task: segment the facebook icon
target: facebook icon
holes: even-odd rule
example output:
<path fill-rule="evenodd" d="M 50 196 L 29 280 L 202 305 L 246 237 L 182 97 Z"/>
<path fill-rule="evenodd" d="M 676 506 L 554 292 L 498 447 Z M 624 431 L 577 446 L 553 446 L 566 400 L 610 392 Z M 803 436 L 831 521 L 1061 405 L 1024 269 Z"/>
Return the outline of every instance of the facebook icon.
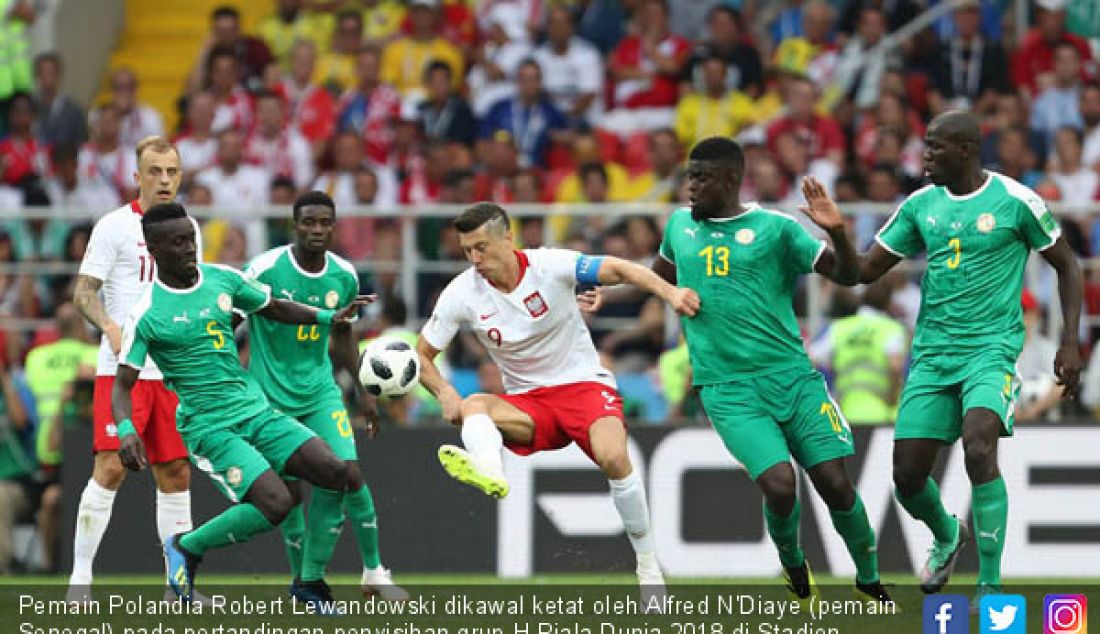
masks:
<path fill-rule="evenodd" d="M 926 596 L 923 605 L 923 634 L 969 634 L 969 602 L 966 596 L 960 595 L 942 595 L 938 594 Z"/>

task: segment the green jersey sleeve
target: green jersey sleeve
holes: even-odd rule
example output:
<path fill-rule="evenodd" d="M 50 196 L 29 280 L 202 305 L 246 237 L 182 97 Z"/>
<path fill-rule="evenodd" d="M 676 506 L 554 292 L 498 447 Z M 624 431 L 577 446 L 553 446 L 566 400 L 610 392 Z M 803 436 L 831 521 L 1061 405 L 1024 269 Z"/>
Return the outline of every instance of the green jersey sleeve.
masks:
<path fill-rule="evenodd" d="M 669 218 L 664 229 L 661 243 L 659 249 L 659 255 L 670 262 L 675 262 L 675 255 L 672 243 L 671 237 L 674 233 L 678 215 L 674 212 Z"/>
<path fill-rule="evenodd" d="M 891 253 L 902 258 L 912 257 L 924 250 L 925 246 L 914 218 L 917 204 L 915 197 L 924 190 L 920 190 L 905 200 L 899 208 L 878 233 L 875 239 L 884 248 Z"/>
<path fill-rule="evenodd" d="M 139 371 L 145 366 L 148 352 L 148 338 L 141 317 L 144 311 L 139 313 L 136 306 L 128 317 L 122 329 L 122 340 L 119 358 L 121 364 L 129 366 Z"/>
<path fill-rule="evenodd" d="M 1019 226 L 1025 242 L 1030 249 L 1040 251 L 1047 249 L 1055 243 L 1061 235 L 1060 227 L 1043 200 L 1033 191 L 1026 189 L 1024 194 L 1015 196 L 1019 202 Z"/>
<path fill-rule="evenodd" d="M 784 222 L 787 246 L 789 253 L 788 264 L 793 267 L 795 273 L 800 275 L 812 272 L 815 264 L 826 247 L 825 242 L 812 236 L 806 228 L 796 221 Z"/>
<path fill-rule="evenodd" d="M 233 270 L 240 282 L 235 285 L 232 295 L 232 303 L 235 308 L 249 314 L 259 311 L 266 307 L 271 302 L 270 287 L 255 279 L 250 279 L 240 272 Z"/>

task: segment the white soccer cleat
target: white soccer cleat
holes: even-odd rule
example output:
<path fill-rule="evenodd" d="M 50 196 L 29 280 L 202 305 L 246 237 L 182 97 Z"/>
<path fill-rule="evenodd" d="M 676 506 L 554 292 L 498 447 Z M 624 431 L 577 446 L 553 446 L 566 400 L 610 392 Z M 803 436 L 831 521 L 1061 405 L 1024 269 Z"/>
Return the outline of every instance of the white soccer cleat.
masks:
<path fill-rule="evenodd" d="M 447 444 L 440 447 L 438 451 L 438 457 L 441 464 L 449 475 L 456 480 L 474 487 L 480 490 L 487 495 L 499 499 L 505 497 L 509 491 L 509 486 L 502 468 L 499 464 L 491 464 L 487 461 L 481 460 L 461 447 Z"/>
<path fill-rule="evenodd" d="M 361 589 L 365 597 L 377 596 L 383 600 L 397 602 L 410 600 L 409 593 L 393 582 L 390 570 L 379 566 L 373 569 L 364 567 L 361 579 Z"/>
<path fill-rule="evenodd" d="M 637 556 L 637 573 L 640 589 L 641 610 L 643 614 L 661 614 L 664 610 L 663 606 L 666 593 L 664 577 L 656 557 L 654 553 L 644 553 Z"/>

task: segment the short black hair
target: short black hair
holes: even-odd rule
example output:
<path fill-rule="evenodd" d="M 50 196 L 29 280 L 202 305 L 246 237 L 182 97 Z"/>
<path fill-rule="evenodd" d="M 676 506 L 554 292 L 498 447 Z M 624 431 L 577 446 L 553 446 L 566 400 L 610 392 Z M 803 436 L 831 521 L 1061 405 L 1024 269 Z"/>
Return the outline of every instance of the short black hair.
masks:
<path fill-rule="evenodd" d="M 586 162 L 579 167 L 578 172 L 579 179 L 582 185 L 585 183 L 590 175 L 595 174 L 601 178 L 605 184 L 609 184 L 609 176 L 607 170 L 604 165 L 598 162 Z"/>
<path fill-rule="evenodd" d="M 392 293 L 388 293 L 383 296 L 381 314 L 389 324 L 404 324 L 407 319 L 407 307 L 405 302 L 398 296 Z"/>
<path fill-rule="evenodd" d="M 453 77 L 454 72 L 450 64 L 444 61 L 437 59 L 433 59 L 425 68 L 423 76 L 426 79 L 431 76 L 435 72 L 440 71 L 447 72 L 448 78 Z"/>
<path fill-rule="evenodd" d="M 502 222 L 505 227 L 509 226 L 509 219 L 506 211 L 499 205 L 493 202 L 485 201 L 476 203 L 468 208 L 455 218 L 453 225 L 459 233 L 471 233 L 487 223 Z"/>
<path fill-rule="evenodd" d="M 149 229 L 154 225 L 169 221 L 189 217 L 183 205 L 173 202 L 155 204 L 143 214 L 141 222 L 143 230 L 147 235 Z"/>
<path fill-rule="evenodd" d="M 316 205 L 325 206 L 332 209 L 334 216 L 336 212 L 336 207 L 332 198 L 327 194 L 321 191 L 313 190 L 303 194 L 296 199 L 293 205 L 293 218 L 296 223 L 299 219 L 300 213 L 303 207 Z"/>
<path fill-rule="evenodd" d="M 240 20 L 240 13 L 234 6 L 223 5 L 214 9 L 211 14 L 211 21 L 215 21 L 221 18 L 226 17 L 232 18 L 239 22 Z"/>
<path fill-rule="evenodd" d="M 713 136 L 702 140 L 693 147 L 689 155 L 689 160 L 700 161 L 711 161 L 729 163 L 735 170 L 739 174 L 743 173 L 745 160 L 743 151 L 740 145 L 729 137 Z"/>

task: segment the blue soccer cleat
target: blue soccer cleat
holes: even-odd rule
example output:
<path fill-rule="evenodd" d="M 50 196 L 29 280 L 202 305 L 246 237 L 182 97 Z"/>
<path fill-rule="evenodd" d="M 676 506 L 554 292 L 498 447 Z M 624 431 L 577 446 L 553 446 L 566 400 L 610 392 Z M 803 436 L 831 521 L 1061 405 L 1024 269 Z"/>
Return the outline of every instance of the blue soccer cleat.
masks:
<path fill-rule="evenodd" d="M 196 567 L 201 558 L 187 552 L 179 544 L 182 533 L 171 536 L 164 541 L 164 551 L 168 574 L 167 581 L 171 589 L 180 600 L 190 603 L 193 599 L 193 586 Z"/>

